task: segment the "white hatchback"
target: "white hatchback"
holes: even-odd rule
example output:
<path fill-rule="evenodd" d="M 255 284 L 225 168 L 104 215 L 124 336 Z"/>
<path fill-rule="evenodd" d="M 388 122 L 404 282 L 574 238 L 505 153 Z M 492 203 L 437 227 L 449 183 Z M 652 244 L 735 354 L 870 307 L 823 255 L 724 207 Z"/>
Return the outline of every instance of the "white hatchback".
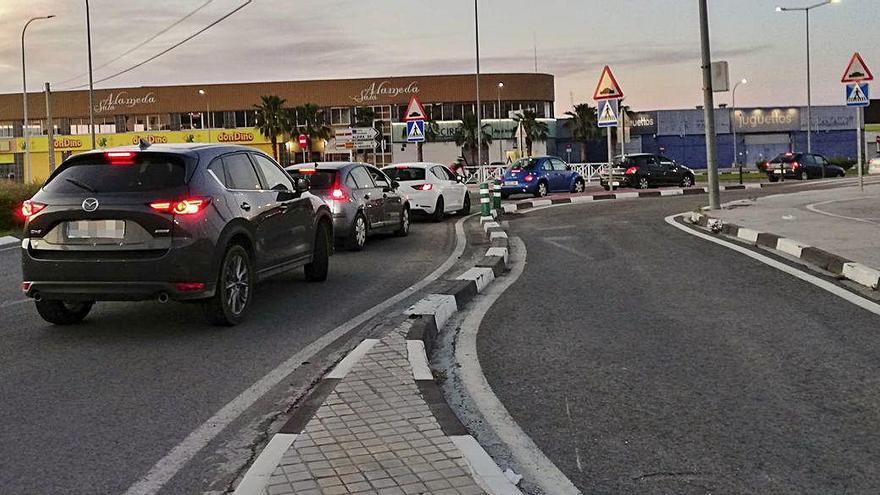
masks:
<path fill-rule="evenodd" d="M 433 217 L 437 221 L 442 220 L 446 214 L 469 214 L 471 210 L 471 203 L 467 187 L 464 183 L 464 179 L 450 171 L 446 166 L 433 163 L 405 163 L 386 167 L 381 170 L 400 185 L 400 191 L 409 197 L 411 210 L 422 212 Z"/>

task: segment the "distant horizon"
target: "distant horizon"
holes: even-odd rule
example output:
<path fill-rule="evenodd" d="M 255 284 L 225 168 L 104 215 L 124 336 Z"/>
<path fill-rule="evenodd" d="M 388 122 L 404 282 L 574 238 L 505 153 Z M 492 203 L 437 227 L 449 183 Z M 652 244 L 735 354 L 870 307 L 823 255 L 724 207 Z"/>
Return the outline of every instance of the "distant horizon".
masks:
<path fill-rule="evenodd" d="M 473 3 L 452 1 L 439 6 L 426 0 L 410 0 L 404 9 L 400 4 L 375 1 L 355 4 L 343 0 L 305 1 L 293 8 L 282 0 L 259 0 L 187 43 L 161 57 L 120 77 L 96 85 L 96 90 L 132 87 L 424 76 L 474 74 Z M 555 113 L 560 116 L 575 103 L 594 103 L 591 97 L 603 65 L 610 65 L 627 95 L 627 104 L 638 110 L 692 109 L 702 103 L 697 5 L 673 0 L 620 0 L 612 9 L 589 0 L 575 8 L 565 1 L 480 0 L 482 73 L 534 73 L 536 47 L 538 72 L 553 75 L 556 83 Z M 779 13 L 765 0 L 743 0 L 710 5 L 713 59 L 729 61 L 731 83 L 745 77 L 751 82 L 737 90 L 737 107 L 806 106 L 804 20 L 798 13 Z M 53 88 L 56 92 L 87 83 L 84 14 L 83 3 L 58 0 L 7 0 L 0 8 L 7 29 L 0 33 L 0 93 L 21 93 L 20 29 L 30 16 L 53 14 L 58 17 L 33 23 L 26 32 L 29 92 L 38 92 L 44 82 L 71 81 Z M 813 100 L 814 106 L 843 106 L 843 87 L 839 80 L 852 53 L 859 50 L 876 73 L 880 71 L 880 32 L 874 28 L 873 16 L 863 14 L 876 6 L 867 0 L 846 0 L 817 10 L 812 14 Z M 148 4 L 134 0 L 91 0 L 94 66 L 98 67 L 126 52 L 203 4 L 205 0 L 154 0 Z M 190 35 L 241 4 L 241 0 L 217 0 L 161 36 L 95 73 L 98 80 L 142 61 Z M 731 92 L 715 94 L 716 106 L 731 103 Z M 796 7 L 804 5 L 801 0 L 776 0 L 781 5 Z M 541 23 L 523 30 L 523 19 L 541 19 Z"/>

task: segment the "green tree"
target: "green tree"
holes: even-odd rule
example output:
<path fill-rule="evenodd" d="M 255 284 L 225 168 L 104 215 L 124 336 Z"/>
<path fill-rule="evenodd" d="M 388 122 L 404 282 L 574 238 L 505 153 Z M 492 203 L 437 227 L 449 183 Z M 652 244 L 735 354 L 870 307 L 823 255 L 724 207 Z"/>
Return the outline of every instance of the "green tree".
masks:
<path fill-rule="evenodd" d="M 597 109 L 586 102 L 574 106 L 574 111 L 569 111 L 564 114 L 572 118 L 566 122 L 566 126 L 570 129 L 575 140 L 582 143 L 581 152 L 581 163 L 587 162 L 589 141 L 598 139 L 602 134 L 598 126 Z"/>
<path fill-rule="evenodd" d="M 525 139 L 526 148 L 528 156 L 532 156 L 533 142 L 537 141 L 542 142 L 546 140 L 549 136 L 549 128 L 546 122 L 539 121 L 536 111 L 531 110 L 524 110 L 521 115 L 513 119 L 521 126 L 523 135 Z"/>
<path fill-rule="evenodd" d="M 291 130 L 307 136 L 310 142 L 322 141 L 326 142 L 332 137 L 333 133 L 332 129 L 327 125 L 323 110 L 315 104 L 307 103 L 294 109 L 295 120 L 292 123 Z"/>
<path fill-rule="evenodd" d="M 289 131 L 289 117 L 284 108 L 284 104 L 286 100 L 276 95 L 261 96 L 261 103 L 253 105 L 256 110 L 255 128 L 262 135 L 270 140 L 272 148 L 273 156 L 278 161 L 278 136 L 284 134 Z"/>
<path fill-rule="evenodd" d="M 457 146 L 463 147 L 463 156 L 471 158 L 468 162 L 469 165 L 478 165 L 478 156 L 477 119 L 473 114 L 469 113 L 464 116 L 461 123 L 454 132 L 454 140 Z M 488 158 L 488 147 L 492 142 L 492 136 L 489 130 L 489 124 L 483 124 L 480 130 L 483 152 L 482 156 Z"/>

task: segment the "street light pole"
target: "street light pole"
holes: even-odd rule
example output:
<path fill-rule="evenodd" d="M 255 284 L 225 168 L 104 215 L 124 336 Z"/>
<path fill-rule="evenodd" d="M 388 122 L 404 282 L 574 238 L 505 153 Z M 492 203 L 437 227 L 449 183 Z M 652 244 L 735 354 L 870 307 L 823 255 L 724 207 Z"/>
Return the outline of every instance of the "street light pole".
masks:
<path fill-rule="evenodd" d="M 501 110 L 501 92 L 504 86 L 504 82 L 499 82 L 497 87 L 498 89 L 498 93 L 497 110 L 496 114 L 499 121 L 499 129 L 500 131 Z M 502 139 L 499 138 L 499 161 L 504 162 L 503 155 Z"/>
<path fill-rule="evenodd" d="M 840 2 L 840 0 L 825 0 L 821 2 L 807 7 L 794 8 L 780 7 L 775 8 L 777 12 L 799 12 L 801 11 L 805 13 L 806 39 L 806 56 L 807 100 L 807 152 L 811 154 L 812 150 L 811 144 L 812 140 L 812 122 L 811 79 L 811 52 L 810 29 L 810 13 L 812 10 L 823 6 Z M 824 176 L 824 167 L 823 169 L 823 178 Z"/>
<path fill-rule="evenodd" d="M 29 128 L 28 115 L 28 102 L 27 93 L 26 70 L 25 43 L 25 34 L 28 27 L 31 23 L 37 20 L 50 19 L 56 15 L 49 15 L 47 16 L 41 16 L 30 18 L 23 27 L 21 35 L 21 50 L 22 70 L 23 104 L 23 125 L 22 134 L 25 145 L 25 164 L 23 172 L 23 183 L 30 183 L 30 148 L 28 126 Z"/>
<path fill-rule="evenodd" d="M 476 65 L 476 114 L 477 154 L 477 165 L 479 173 L 478 177 L 481 177 L 481 180 L 485 180 L 482 164 L 482 128 L 481 124 L 482 118 L 480 94 L 480 53 L 479 30 L 479 17 L 478 0 L 474 0 L 475 39 Z"/>
<path fill-rule="evenodd" d="M 94 117 L 95 104 L 94 99 L 94 90 L 93 75 L 91 42 L 90 19 L 90 13 L 89 0 L 85 0 L 86 14 L 87 40 L 88 63 L 89 73 L 89 119 L 91 139 L 91 146 L 93 150 L 96 149 L 96 135 Z"/>
<path fill-rule="evenodd" d="M 736 112 L 737 108 L 736 101 L 736 91 L 739 86 L 743 84 L 748 84 L 748 80 L 745 78 L 735 84 L 732 91 L 732 108 L 733 114 L 732 123 L 733 145 L 734 158 L 733 165 L 739 167 L 739 183 L 743 184 L 743 175 L 742 171 L 743 167 L 738 156 L 738 146 L 736 126 Z"/>
<path fill-rule="evenodd" d="M 210 121 L 211 117 L 210 103 L 210 99 L 208 95 L 206 90 L 202 89 L 198 90 L 199 95 L 206 97 L 206 106 L 207 112 L 205 116 L 202 120 L 203 128 L 207 128 L 208 134 L 208 142 L 211 143 L 211 128 L 212 126 Z"/>
<path fill-rule="evenodd" d="M 716 152 L 716 134 L 714 112 L 714 100 L 711 67 L 711 53 L 708 20 L 708 11 L 707 0 L 699 0 L 702 72 L 703 78 L 704 113 L 706 149 L 707 157 L 709 205 L 710 209 L 715 210 L 720 209 L 720 190 L 718 180 L 718 176 Z"/>

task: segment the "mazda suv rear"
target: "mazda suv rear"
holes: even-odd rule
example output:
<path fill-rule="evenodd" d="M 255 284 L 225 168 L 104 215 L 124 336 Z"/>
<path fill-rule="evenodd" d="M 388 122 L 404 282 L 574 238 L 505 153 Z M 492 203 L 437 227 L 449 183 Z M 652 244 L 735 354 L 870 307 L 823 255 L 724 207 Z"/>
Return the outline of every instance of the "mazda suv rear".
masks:
<path fill-rule="evenodd" d="M 253 149 L 228 145 L 172 145 L 122 148 L 78 154 L 63 162 L 34 197 L 21 205 L 25 223 L 22 247 L 23 291 L 36 302 L 38 313 L 53 324 L 74 324 L 84 319 L 96 301 L 197 301 L 203 304 L 207 318 L 214 324 L 229 325 L 240 323 L 251 305 L 255 283 L 268 276 L 303 266 L 308 280 L 325 280 L 332 247 L 332 224 L 329 210 L 322 200 L 306 192 L 306 182 L 294 182 L 273 159 Z"/>

